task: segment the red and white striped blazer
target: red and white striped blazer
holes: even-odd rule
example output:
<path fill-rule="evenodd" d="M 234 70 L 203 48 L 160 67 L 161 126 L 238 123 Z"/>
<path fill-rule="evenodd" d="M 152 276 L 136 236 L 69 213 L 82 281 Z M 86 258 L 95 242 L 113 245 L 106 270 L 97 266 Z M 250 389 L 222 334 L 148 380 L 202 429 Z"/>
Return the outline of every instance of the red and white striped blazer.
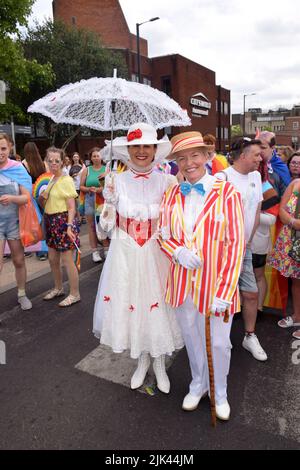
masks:
<path fill-rule="evenodd" d="M 181 194 L 179 185 L 175 185 L 166 191 L 161 206 L 159 228 L 161 249 L 172 260 L 168 277 L 165 300 L 173 307 L 178 307 L 184 302 L 190 292 L 194 303 L 202 314 L 208 312 L 215 296 L 232 303 L 229 311 L 232 315 L 240 310 L 240 301 L 238 287 L 238 281 L 243 261 L 245 244 L 244 237 L 244 218 L 240 194 L 236 192 L 231 183 L 216 180 L 211 191 L 206 198 L 204 206 L 196 221 L 192 238 L 189 238 L 185 230 L 184 217 L 184 209 L 185 197 Z M 183 247 L 191 249 L 199 255 L 203 261 L 202 268 L 195 270 L 189 270 L 174 261 L 173 255 L 177 247 Z"/>

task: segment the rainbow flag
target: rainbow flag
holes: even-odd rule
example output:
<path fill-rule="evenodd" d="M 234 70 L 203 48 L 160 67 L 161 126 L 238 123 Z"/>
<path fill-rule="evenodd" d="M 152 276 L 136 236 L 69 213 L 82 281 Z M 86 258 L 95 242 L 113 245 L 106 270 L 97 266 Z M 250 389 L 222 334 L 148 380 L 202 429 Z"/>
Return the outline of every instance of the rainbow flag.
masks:
<path fill-rule="evenodd" d="M 104 204 L 104 199 L 102 195 L 103 194 L 97 194 L 96 192 L 95 203 L 95 215 L 100 215 Z M 85 197 L 85 193 L 81 191 L 80 192 L 78 200 L 78 208 L 80 215 L 84 215 Z"/>
<path fill-rule="evenodd" d="M 271 308 L 277 309 L 281 309 L 285 314 L 288 300 L 288 279 L 283 276 L 276 270 L 267 264 L 265 268 L 265 274 L 268 286 L 267 294 L 265 299 L 264 306 Z M 282 227 L 282 224 L 278 217 L 276 224 L 271 227 L 271 234 L 272 246 L 274 247 L 276 241 Z"/>
<path fill-rule="evenodd" d="M 229 164 L 225 156 L 219 154 L 218 153 L 212 161 L 212 175 L 214 175 L 219 172 L 224 170 L 229 167 Z"/>
<path fill-rule="evenodd" d="M 44 190 L 46 190 L 47 187 L 53 175 L 52 173 L 44 173 L 40 175 L 35 182 L 32 189 L 32 193 L 34 198 L 37 199 Z"/>

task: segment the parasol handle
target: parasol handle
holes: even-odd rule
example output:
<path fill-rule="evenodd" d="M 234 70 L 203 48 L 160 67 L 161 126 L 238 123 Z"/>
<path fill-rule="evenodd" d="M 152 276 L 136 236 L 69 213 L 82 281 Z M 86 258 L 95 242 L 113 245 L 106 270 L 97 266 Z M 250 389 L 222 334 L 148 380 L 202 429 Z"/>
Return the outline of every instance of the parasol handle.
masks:
<path fill-rule="evenodd" d="M 214 371 L 213 362 L 211 342 L 211 333 L 210 322 L 211 312 L 209 311 L 205 317 L 205 330 L 206 344 L 206 348 L 208 364 L 209 375 L 210 395 L 211 416 L 212 426 L 216 428 L 216 415 L 215 392 Z"/>
<path fill-rule="evenodd" d="M 113 100 L 111 102 L 111 136 L 110 153 L 110 167 L 112 171 L 112 166 L 113 148 L 113 143 L 114 125 L 114 115 L 116 107 L 116 102 L 117 101 Z"/>

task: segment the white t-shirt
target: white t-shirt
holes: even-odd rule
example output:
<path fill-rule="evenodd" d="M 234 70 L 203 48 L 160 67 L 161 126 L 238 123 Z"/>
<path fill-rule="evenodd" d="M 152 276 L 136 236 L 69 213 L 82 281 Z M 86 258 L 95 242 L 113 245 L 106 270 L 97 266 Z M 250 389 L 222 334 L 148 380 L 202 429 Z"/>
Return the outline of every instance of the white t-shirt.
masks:
<path fill-rule="evenodd" d="M 232 167 L 230 167 L 214 175 L 221 180 L 226 180 L 232 183 L 235 188 L 241 195 L 244 209 L 245 225 L 245 238 L 247 244 L 252 233 L 255 222 L 255 217 L 259 203 L 263 200 L 262 185 L 261 174 L 257 171 L 251 172 L 245 175 L 237 171 Z"/>

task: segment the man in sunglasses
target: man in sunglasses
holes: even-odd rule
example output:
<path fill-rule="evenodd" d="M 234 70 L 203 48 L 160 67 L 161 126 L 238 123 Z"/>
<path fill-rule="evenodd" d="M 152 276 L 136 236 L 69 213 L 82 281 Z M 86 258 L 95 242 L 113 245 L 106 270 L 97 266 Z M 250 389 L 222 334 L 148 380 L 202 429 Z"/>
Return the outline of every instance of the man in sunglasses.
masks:
<path fill-rule="evenodd" d="M 250 352 L 254 358 L 260 361 L 267 361 L 267 355 L 261 346 L 255 332 L 258 303 L 258 290 L 252 263 L 252 254 L 250 245 L 255 232 L 259 224 L 260 217 L 261 205 L 263 199 L 262 188 L 262 182 L 260 173 L 256 170 L 262 160 L 261 153 L 261 144 L 260 140 L 252 140 L 249 138 L 241 138 L 233 143 L 230 154 L 233 162 L 232 166 L 214 175 L 220 179 L 229 181 L 241 195 L 244 209 L 246 250 L 242 269 L 239 280 L 239 287 L 241 295 L 243 320 L 244 318 L 245 334 L 242 346 Z"/>

